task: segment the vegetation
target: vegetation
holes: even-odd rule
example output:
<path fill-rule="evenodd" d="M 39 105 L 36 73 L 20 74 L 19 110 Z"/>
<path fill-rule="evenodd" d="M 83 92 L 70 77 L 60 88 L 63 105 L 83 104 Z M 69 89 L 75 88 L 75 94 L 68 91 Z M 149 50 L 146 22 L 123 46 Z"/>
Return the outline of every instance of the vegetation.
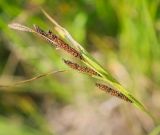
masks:
<path fill-rule="evenodd" d="M 0 108 L 2 130 L 0 134 L 10 134 L 10 130 L 6 130 L 9 122 L 14 124 L 7 128 L 14 129 L 14 134 L 105 134 L 153 134 L 158 134 L 159 130 L 159 106 L 159 83 L 160 66 L 159 59 L 160 55 L 159 38 L 159 1 L 136 0 L 134 1 L 87 1 L 43 1 L 17 2 L 7 0 L 0 3 L 1 18 L 0 23 L 1 30 L 0 69 L 1 75 L 0 82 L 1 86 L 8 85 L 13 87 L 0 87 L 1 96 Z M 63 39 L 54 36 L 51 31 L 47 32 L 36 26 L 32 29 L 15 23 L 11 23 L 10 27 L 21 30 L 35 33 L 53 43 L 56 47 L 61 49 L 56 50 L 50 47 L 47 42 L 42 41 L 35 37 L 26 33 L 11 31 L 7 25 L 11 22 L 17 22 L 28 26 L 34 24 L 36 24 L 44 29 L 55 30 Z M 51 24 L 41 12 L 40 7 L 46 8 L 48 12 L 70 32 L 68 33 L 45 13 L 44 13 L 52 22 Z M 115 96 L 130 102 L 123 102 L 98 90 L 93 83 L 96 82 L 96 86 Z M 90 75 L 90 77 L 77 73 L 67 67 L 67 66 Z M 136 109 L 129 103 L 134 104 L 144 112 Z M 144 107 L 137 99 L 143 102 L 148 109 L 147 111 Z M 97 82 L 97 79 L 104 81 L 106 85 Z M 103 66 L 99 65 L 94 59 L 95 57 Z M 148 113 L 151 117 L 145 115 L 144 111 Z M 61 57 L 65 58 L 64 62 L 61 61 Z M 77 40 L 72 39 L 69 33 Z M 83 49 L 85 48 L 90 52 L 88 53 Z M 105 70 L 108 69 L 112 76 Z M 77 58 L 71 57 L 68 53 Z M 79 45 L 77 41 L 84 46 Z M 96 78 L 93 81 L 92 77 Z M 155 119 L 150 118 L 155 116 Z M 20 81 L 27 79 L 26 81 Z M 120 83 L 124 86 L 123 88 Z"/>

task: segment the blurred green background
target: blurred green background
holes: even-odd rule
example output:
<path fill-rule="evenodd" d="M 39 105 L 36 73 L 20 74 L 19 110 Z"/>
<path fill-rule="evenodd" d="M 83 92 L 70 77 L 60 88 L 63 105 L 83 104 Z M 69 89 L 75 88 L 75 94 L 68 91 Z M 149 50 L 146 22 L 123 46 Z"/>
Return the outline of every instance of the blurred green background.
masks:
<path fill-rule="evenodd" d="M 158 0 L 71 0 L 0 0 L 0 84 L 11 84 L 17 81 L 27 79 L 52 70 L 69 69 L 62 61 L 62 58 L 66 58 L 64 54 L 52 47 L 46 42 L 31 34 L 12 30 L 7 27 L 10 22 L 17 22 L 32 27 L 35 23 L 46 30 L 53 29 L 52 25 L 42 13 L 40 8 L 44 8 L 50 15 L 69 31 L 74 38 L 80 43 L 126 88 L 141 101 L 143 102 L 156 118 L 160 120 L 160 1 Z M 51 75 L 18 87 L 6 88 L 0 88 L 0 135 L 93 135 L 144 135 L 149 134 L 154 130 L 153 135 L 160 130 L 154 122 L 145 114 L 133 106 L 118 99 L 110 96 L 98 90 L 94 85 L 94 80 L 87 76 L 74 71 L 69 70 L 69 72 L 59 73 L 55 75 Z"/>

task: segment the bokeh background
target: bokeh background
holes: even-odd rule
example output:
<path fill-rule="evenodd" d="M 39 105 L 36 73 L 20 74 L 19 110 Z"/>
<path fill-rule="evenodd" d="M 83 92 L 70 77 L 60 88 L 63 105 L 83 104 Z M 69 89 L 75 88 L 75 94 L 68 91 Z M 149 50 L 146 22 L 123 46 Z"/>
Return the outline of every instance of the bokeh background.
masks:
<path fill-rule="evenodd" d="M 71 0 L 0 0 L 0 85 L 11 84 L 17 81 L 24 80 L 52 70 L 70 69 L 62 62 L 62 58 L 65 58 L 65 54 L 53 48 L 46 42 L 31 34 L 9 29 L 7 25 L 11 22 L 17 22 L 32 27 L 35 23 L 46 30 L 53 29 L 52 25 L 42 13 L 40 8 L 44 8 L 56 20 L 69 31 L 74 38 L 86 48 L 86 50 L 104 66 L 115 78 L 147 107 L 157 120 L 160 120 L 160 0 Z M 146 134 L 158 135 L 159 127 L 151 118 L 130 104 L 104 93 L 96 88 L 94 84 L 94 79 L 75 71 L 69 70 L 68 72 L 60 73 L 48 76 L 17 87 L 0 88 L 0 135 L 148 135 Z"/>

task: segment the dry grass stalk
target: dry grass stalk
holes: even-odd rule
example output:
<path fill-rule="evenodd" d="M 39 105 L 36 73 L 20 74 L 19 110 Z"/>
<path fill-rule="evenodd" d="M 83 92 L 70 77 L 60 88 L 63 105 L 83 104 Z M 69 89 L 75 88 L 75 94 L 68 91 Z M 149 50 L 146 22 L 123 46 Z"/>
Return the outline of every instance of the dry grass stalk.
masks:
<path fill-rule="evenodd" d="M 113 96 L 115 96 L 128 102 L 132 103 L 132 101 L 130 99 L 120 92 L 115 90 L 111 88 L 106 85 L 98 83 L 96 83 L 96 86 L 100 89 L 112 95 Z"/>
<path fill-rule="evenodd" d="M 21 85 L 26 83 L 31 82 L 33 81 L 41 78 L 47 76 L 58 73 L 68 71 L 66 70 L 60 70 L 56 71 L 52 71 L 42 74 L 39 75 L 32 78 L 20 81 L 14 83 L 10 85 L 1 85 L 0 83 L 0 88 L 3 87 L 13 87 Z"/>

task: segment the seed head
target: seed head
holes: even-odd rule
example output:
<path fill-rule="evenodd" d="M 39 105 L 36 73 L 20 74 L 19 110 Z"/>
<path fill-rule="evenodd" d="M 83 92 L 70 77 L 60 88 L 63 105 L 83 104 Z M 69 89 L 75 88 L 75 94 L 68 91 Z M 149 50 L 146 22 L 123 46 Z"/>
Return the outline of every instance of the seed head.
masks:
<path fill-rule="evenodd" d="M 92 76 L 92 75 L 96 76 L 100 76 L 97 72 L 90 68 L 85 66 L 80 66 L 79 64 L 72 62 L 68 60 L 64 60 L 65 65 L 66 64 L 70 67 L 81 72 L 86 73 Z"/>
<path fill-rule="evenodd" d="M 79 52 L 75 49 L 70 46 L 62 40 L 57 36 L 54 34 L 49 30 L 48 32 L 44 32 L 40 27 L 36 26 L 34 26 L 35 31 L 39 34 L 42 35 L 43 39 L 44 38 L 52 44 L 54 44 L 55 47 L 56 45 L 56 47 L 64 50 L 73 56 L 79 58 L 80 60 L 84 60 L 82 55 L 79 53 L 81 52 Z"/>
<path fill-rule="evenodd" d="M 128 102 L 132 103 L 132 101 L 130 99 L 120 92 L 109 87 L 107 85 L 96 83 L 96 86 L 100 89 L 112 95 L 113 96 L 115 96 Z"/>

